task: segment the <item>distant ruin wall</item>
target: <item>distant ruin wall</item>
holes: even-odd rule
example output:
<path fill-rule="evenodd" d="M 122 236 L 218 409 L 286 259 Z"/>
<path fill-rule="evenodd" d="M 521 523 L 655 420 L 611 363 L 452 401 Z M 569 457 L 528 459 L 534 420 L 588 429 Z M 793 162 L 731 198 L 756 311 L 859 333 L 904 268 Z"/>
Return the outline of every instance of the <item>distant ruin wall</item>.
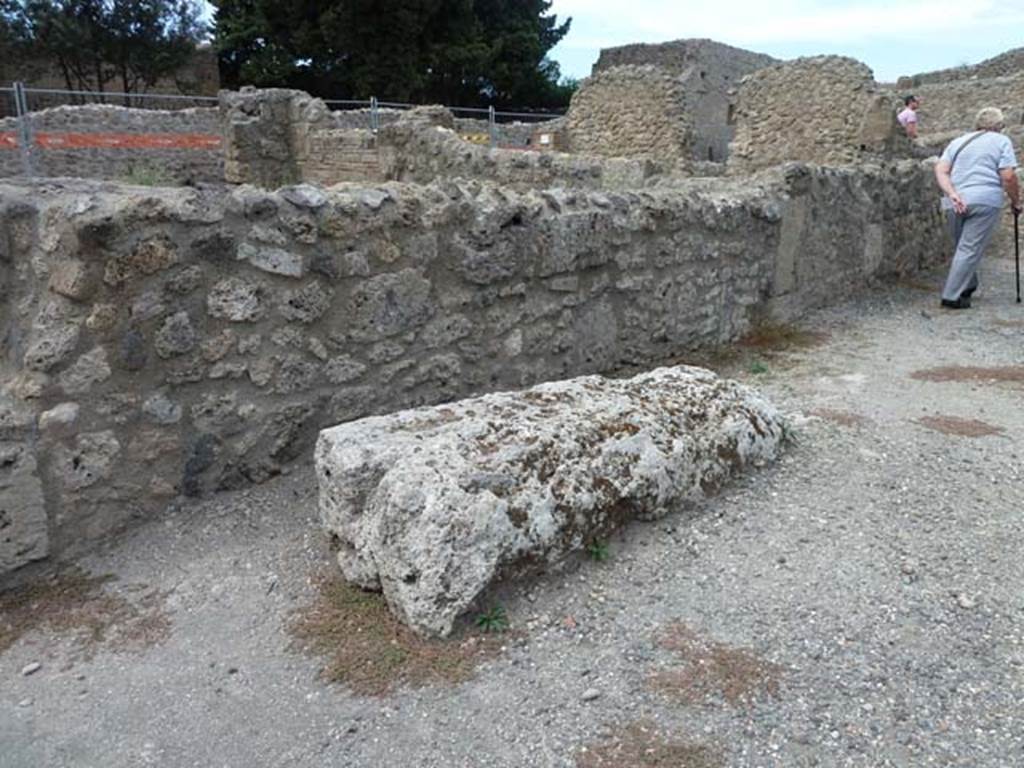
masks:
<path fill-rule="evenodd" d="M 613 157 L 646 158 L 685 169 L 692 158 L 690 121 L 686 112 L 684 92 L 677 78 L 667 70 L 652 66 L 623 66 L 602 71 L 584 81 L 573 96 L 566 121 L 570 151 L 574 153 Z"/>
<path fill-rule="evenodd" d="M 922 134 L 953 132 L 963 133 L 973 129 L 976 114 L 981 108 L 992 106 L 1001 108 L 1006 115 L 1008 127 L 1016 128 L 1024 124 L 1024 71 L 1014 76 L 932 83 L 917 87 L 914 93 L 922 99 L 919 111 L 919 129 Z"/>
<path fill-rule="evenodd" d="M 913 149 L 896 122 L 894 94 L 879 90 L 867 65 L 845 57 L 821 56 L 777 64 L 749 75 L 741 84 L 735 108 L 736 136 L 730 148 L 729 167 L 731 173 L 744 173 L 790 161 L 835 165 L 843 165 L 868 160 L 876 156 L 908 156 Z"/>
<path fill-rule="evenodd" d="M 904 90 L 909 90 L 924 85 L 976 79 L 981 79 L 1010 76 L 1024 73 L 1024 48 L 1015 48 L 974 65 L 966 65 L 899 78 L 898 87 Z"/>
<path fill-rule="evenodd" d="M 616 193 L 554 190 L 520 193 L 478 181 L 416 185 L 293 187 L 269 193 L 246 185 L 230 190 L 171 188 L 146 190 L 85 182 L 0 183 L 0 276 L 3 280 L 0 421 L 0 570 L 86 545 L 131 520 L 154 514 L 171 498 L 264 481 L 307 453 L 319 428 L 367 415 L 632 364 L 648 364 L 742 335 L 760 318 L 788 319 L 882 276 L 914 271 L 943 257 L 944 239 L 928 166 L 906 163 L 858 171 L 790 166 L 738 183 L 726 179 L 685 181 L 674 188 Z"/>
<path fill-rule="evenodd" d="M 107 105 L 60 106 L 31 114 L 30 124 L 35 141 L 32 152 L 35 174 L 42 176 L 63 176 L 115 180 L 122 180 L 142 174 L 156 176 L 166 183 L 223 181 L 223 161 L 217 108 L 195 108 L 179 110 L 146 110 Z M 16 143 L 17 125 L 15 118 L 0 119 L 0 177 L 15 176 L 23 173 L 22 157 Z"/>
<path fill-rule="evenodd" d="M 403 112 L 400 118 L 383 126 L 375 137 L 365 130 L 339 129 L 334 114 L 319 100 L 299 91 L 244 89 L 238 92 L 223 92 L 221 98 L 221 119 L 225 140 L 225 178 L 232 183 L 250 183 L 269 188 L 306 181 L 328 184 L 346 181 L 398 180 L 425 183 L 445 178 L 484 179 L 519 189 L 560 186 L 606 189 L 642 185 L 671 167 L 645 160 L 615 160 L 503 149 L 463 141 L 458 134 L 460 124 L 444 107 L 422 107 Z"/>
<path fill-rule="evenodd" d="M 692 66 L 703 66 L 706 76 L 710 69 L 752 71 L 778 62 L 773 57 L 723 44 L 709 39 L 686 39 L 657 44 L 633 44 L 602 49 L 593 68 L 594 74 L 616 67 L 631 65 L 653 65 L 680 74 Z"/>

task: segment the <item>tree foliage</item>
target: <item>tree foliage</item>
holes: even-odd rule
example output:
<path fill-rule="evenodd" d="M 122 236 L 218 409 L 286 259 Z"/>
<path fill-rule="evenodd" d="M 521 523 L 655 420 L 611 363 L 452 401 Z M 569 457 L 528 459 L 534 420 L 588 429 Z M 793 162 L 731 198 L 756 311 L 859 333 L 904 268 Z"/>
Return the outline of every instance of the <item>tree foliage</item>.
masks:
<path fill-rule="evenodd" d="M 104 92 L 112 85 L 126 93 L 144 91 L 185 64 L 208 31 L 201 19 L 201 8 L 195 0 L 0 0 L 0 45 L 24 55 L 53 61 L 61 72 L 69 89 Z"/>
<path fill-rule="evenodd" d="M 551 0 L 218 0 L 215 18 L 215 39 L 220 58 L 222 82 L 230 88 L 245 84 L 301 88 L 327 98 L 366 98 L 373 94 L 382 100 L 550 108 L 567 105 L 573 86 L 562 84 L 558 64 L 546 56 L 569 30 L 571 18 L 561 22 L 550 12 Z"/>

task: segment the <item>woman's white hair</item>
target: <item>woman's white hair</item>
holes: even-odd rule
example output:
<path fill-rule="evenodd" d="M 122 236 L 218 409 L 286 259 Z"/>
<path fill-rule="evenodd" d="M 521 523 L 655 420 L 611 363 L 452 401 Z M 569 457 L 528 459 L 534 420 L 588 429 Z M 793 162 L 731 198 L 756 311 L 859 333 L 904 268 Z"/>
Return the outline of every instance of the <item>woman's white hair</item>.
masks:
<path fill-rule="evenodd" d="M 993 107 L 987 107 L 980 110 L 977 114 L 975 121 L 975 126 L 977 130 L 988 130 L 1001 131 L 1005 126 L 1005 118 L 1004 114 L 1000 109 Z"/>

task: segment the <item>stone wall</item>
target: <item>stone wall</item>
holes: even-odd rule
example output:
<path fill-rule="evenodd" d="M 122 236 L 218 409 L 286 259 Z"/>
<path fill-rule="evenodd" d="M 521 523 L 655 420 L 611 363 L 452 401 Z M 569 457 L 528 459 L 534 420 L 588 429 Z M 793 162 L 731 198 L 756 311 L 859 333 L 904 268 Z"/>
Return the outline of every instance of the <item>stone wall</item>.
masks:
<path fill-rule="evenodd" d="M 147 110 L 94 104 L 77 106 L 63 106 L 32 113 L 30 122 L 34 137 L 33 157 L 35 174 L 43 176 L 63 176 L 117 180 L 145 174 L 158 176 L 164 182 L 174 183 L 223 181 L 223 161 L 217 110 L 213 108 L 193 108 L 177 110 Z M 21 153 L 12 142 L 0 142 L 0 176 L 14 176 L 24 173 Z M 0 119 L 0 134 L 13 138 L 17 136 L 16 118 Z"/>
<path fill-rule="evenodd" d="M 951 81 L 940 83 L 930 83 L 916 87 L 915 94 L 922 100 L 919 112 L 919 131 L 923 134 L 947 133 L 952 132 L 963 133 L 973 129 L 975 116 L 981 108 L 991 106 L 999 107 L 1005 112 L 1009 128 L 1020 127 L 1024 122 L 1024 72 L 1013 76 Z"/>
<path fill-rule="evenodd" d="M 606 158 L 554 152 L 527 152 L 476 145 L 465 142 L 452 130 L 443 126 L 425 125 L 414 119 L 382 129 L 378 139 L 378 153 L 384 178 L 425 184 L 442 179 L 486 179 L 519 191 L 565 186 L 581 189 L 627 189 L 653 185 L 668 178 L 675 169 L 645 158 Z"/>
<path fill-rule="evenodd" d="M 744 76 L 777 62 L 772 57 L 705 39 L 690 39 L 658 44 L 636 44 L 602 50 L 593 73 L 624 65 L 654 65 L 673 73 L 678 78 L 685 102 L 685 109 L 691 130 L 691 149 L 693 159 L 699 161 L 724 162 L 734 134 L 731 116 L 735 87 Z"/>
<path fill-rule="evenodd" d="M 646 158 L 685 168 L 692 158 L 692 135 L 683 90 L 676 76 L 668 70 L 649 65 L 617 67 L 601 71 L 584 81 L 573 96 L 566 122 L 570 150 L 574 153 L 613 157 Z"/>
<path fill-rule="evenodd" d="M 1010 76 L 1024 73 L 1024 47 L 1010 50 L 974 65 L 966 65 L 899 78 L 898 87 L 905 90 L 917 88 L 923 85 L 975 79 L 981 79 Z"/>
<path fill-rule="evenodd" d="M 30 560 L 84 546 L 135 519 L 157 513 L 170 498 L 264 481 L 307 453 L 318 428 L 371 414 L 633 364 L 647 364 L 742 335 L 759 318 L 787 319 L 879 276 L 913 271 L 942 257 L 944 241 L 927 166 L 907 163 L 858 171 L 789 166 L 751 179 L 690 180 L 669 188 L 615 193 L 560 190 L 517 192 L 477 181 L 420 186 L 394 183 L 375 186 L 291 187 L 268 193 L 246 185 L 230 190 L 171 188 L 145 190 L 91 182 L 0 183 L 0 277 L 3 281 L 0 428 L 0 568 L 9 569 Z"/>
<path fill-rule="evenodd" d="M 670 169 L 647 159 L 610 159 L 499 149 L 463 141 L 457 131 L 460 123 L 443 107 L 422 107 L 402 112 L 397 119 L 387 122 L 375 137 L 367 131 L 336 127 L 335 116 L 321 101 L 299 91 L 246 89 L 221 94 L 221 118 L 225 139 L 225 178 L 231 183 L 249 183 L 268 188 L 306 181 L 328 184 L 344 181 L 393 180 L 427 183 L 444 178 L 485 179 L 520 189 L 559 186 L 594 188 L 616 188 L 642 186 Z"/>
<path fill-rule="evenodd" d="M 881 90 L 874 82 L 871 69 L 850 57 L 820 56 L 773 65 L 746 77 L 740 87 L 735 108 L 736 138 L 731 146 L 728 162 L 731 173 L 743 173 L 789 161 L 836 165 L 855 163 L 881 155 L 910 155 L 912 148 L 896 121 L 894 94 Z"/>

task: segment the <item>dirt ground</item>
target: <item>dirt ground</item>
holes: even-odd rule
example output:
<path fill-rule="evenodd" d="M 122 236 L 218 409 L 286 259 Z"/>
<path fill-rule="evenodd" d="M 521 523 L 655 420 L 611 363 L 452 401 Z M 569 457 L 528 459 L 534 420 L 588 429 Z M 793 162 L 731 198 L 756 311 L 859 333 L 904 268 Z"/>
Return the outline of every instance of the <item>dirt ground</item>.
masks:
<path fill-rule="evenodd" d="M 762 388 L 792 419 L 797 439 L 779 465 L 739 479 L 703 505 L 651 524 L 638 523 L 564 569 L 490 595 L 482 623 L 497 631 L 478 638 L 473 627 L 446 646 L 419 646 L 388 623 L 379 606 L 330 582 L 330 554 L 317 525 L 313 473 L 304 469 L 269 485 L 179 506 L 32 589 L 0 598 L 0 761 L 3 768 L 182 766 L 225 768 L 260 766 L 503 766 L 724 768 L 730 766 L 998 767 L 1024 765 L 1024 380 L 1024 307 L 1012 302 L 1013 261 L 988 261 L 974 309 L 957 313 L 938 309 L 938 276 L 872 290 L 807 318 L 800 334 L 745 345 L 715 362 L 724 372 Z"/>

